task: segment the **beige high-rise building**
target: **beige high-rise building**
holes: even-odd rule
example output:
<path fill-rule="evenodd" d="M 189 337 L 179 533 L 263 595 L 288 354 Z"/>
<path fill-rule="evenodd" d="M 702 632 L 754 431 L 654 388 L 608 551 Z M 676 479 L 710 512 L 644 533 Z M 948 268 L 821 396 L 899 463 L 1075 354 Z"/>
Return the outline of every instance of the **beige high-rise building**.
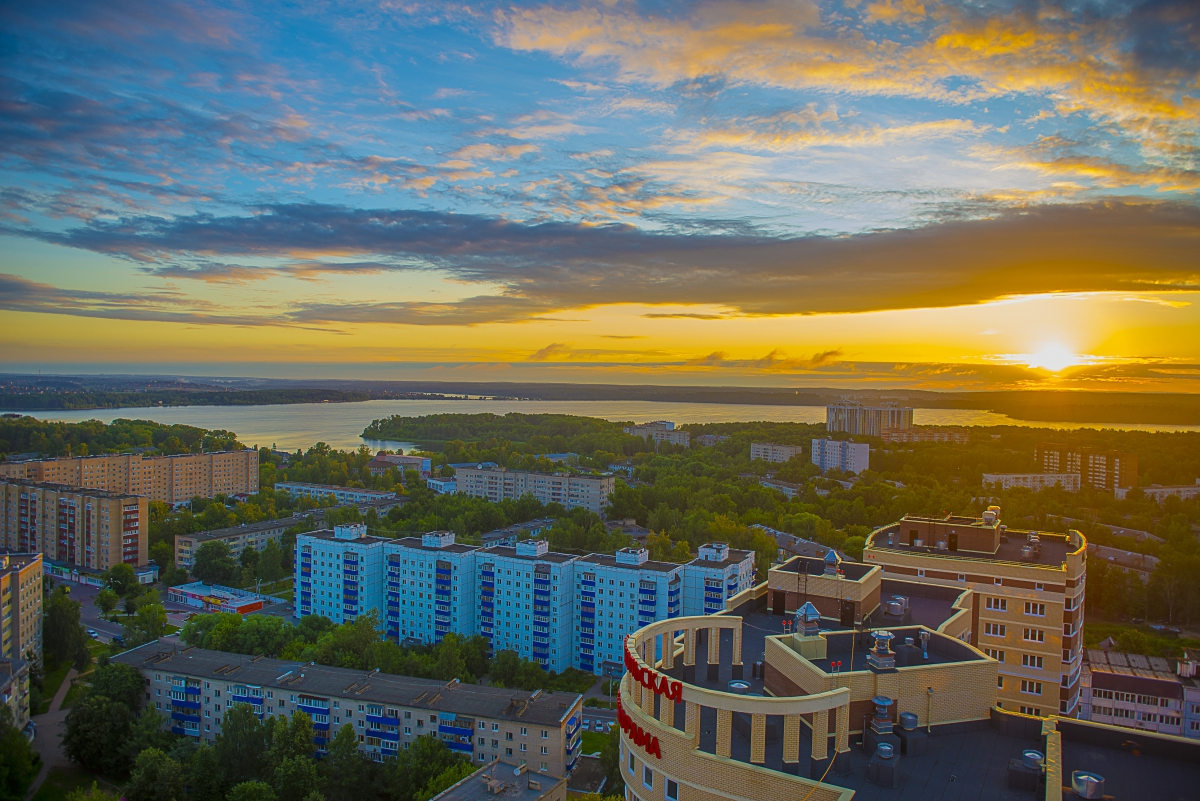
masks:
<path fill-rule="evenodd" d="M 40 553 L 0 552 L 0 659 L 27 659 L 31 661 L 40 661 L 42 653 L 42 575 L 43 561 Z"/>
<path fill-rule="evenodd" d="M 149 457 L 138 454 L 129 454 L 71 457 L 21 462 L 0 463 L 0 478 L 13 478 L 141 496 L 170 503 L 184 503 L 195 497 L 213 498 L 216 494 L 255 493 L 259 490 L 259 459 L 257 449 L 234 451 Z"/>
<path fill-rule="evenodd" d="M 140 496 L 30 481 L 26 479 L 0 479 L 0 546 L 22 552 L 41 552 L 47 560 L 100 571 L 122 562 L 138 568 L 148 562 L 148 499 Z"/>
<path fill-rule="evenodd" d="M 1076 716 L 1080 696 L 1087 541 L 1077 530 L 1062 534 L 1009 529 L 1000 523 L 998 507 L 989 507 L 983 518 L 906 516 L 899 521 L 874 531 L 867 541 L 863 557 L 865 564 L 883 567 L 883 577 L 972 590 L 969 642 L 999 662 L 997 703 L 1007 710 L 1041 716 L 1053 714 Z"/>

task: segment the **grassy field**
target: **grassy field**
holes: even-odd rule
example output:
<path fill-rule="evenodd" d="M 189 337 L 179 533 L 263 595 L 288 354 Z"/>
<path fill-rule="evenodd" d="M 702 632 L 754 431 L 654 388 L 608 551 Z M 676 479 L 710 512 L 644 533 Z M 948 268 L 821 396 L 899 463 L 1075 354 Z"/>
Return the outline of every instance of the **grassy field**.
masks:
<path fill-rule="evenodd" d="M 50 770 L 44 783 L 33 797 L 32 801 L 65 801 L 68 794 L 77 789 L 89 789 L 93 783 L 97 783 L 102 790 L 119 795 L 120 788 L 104 779 L 73 767 L 56 767 Z"/>
<path fill-rule="evenodd" d="M 588 754 L 599 753 L 609 738 L 609 735 L 585 730 L 582 734 L 582 742 L 581 753 Z"/>

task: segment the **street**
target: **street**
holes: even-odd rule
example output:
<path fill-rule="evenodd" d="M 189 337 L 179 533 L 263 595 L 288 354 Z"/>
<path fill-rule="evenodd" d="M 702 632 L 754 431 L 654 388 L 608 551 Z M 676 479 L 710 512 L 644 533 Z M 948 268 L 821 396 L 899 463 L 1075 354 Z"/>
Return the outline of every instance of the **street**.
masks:
<path fill-rule="evenodd" d="M 77 583 L 54 577 L 54 587 L 65 586 L 69 588 L 71 599 L 81 604 L 81 623 L 85 628 L 95 630 L 100 636 L 100 641 L 107 642 L 114 636 L 123 635 L 123 625 L 102 619 L 99 608 L 94 605 L 96 595 L 101 591 L 99 587 Z M 188 614 L 198 611 L 181 604 L 167 602 L 164 597 L 163 604 L 167 611 L 168 623 L 181 627 Z M 118 610 L 122 610 L 122 605 L 118 605 Z"/>

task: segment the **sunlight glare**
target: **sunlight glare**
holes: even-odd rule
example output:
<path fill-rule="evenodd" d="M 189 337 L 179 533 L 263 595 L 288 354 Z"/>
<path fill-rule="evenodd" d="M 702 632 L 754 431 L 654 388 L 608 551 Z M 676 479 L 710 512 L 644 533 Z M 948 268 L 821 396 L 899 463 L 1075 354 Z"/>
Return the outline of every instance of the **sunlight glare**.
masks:
<path fill-rule="evenodd" d="M 1047 343 L 1036 352 L 1029 355 L 1028 366 L 1032 368 L 1040 368 L 1056 373 L 1075 365 L 1081 364 L 1085 361 L 1079 356 L 1060 343 Z"/>

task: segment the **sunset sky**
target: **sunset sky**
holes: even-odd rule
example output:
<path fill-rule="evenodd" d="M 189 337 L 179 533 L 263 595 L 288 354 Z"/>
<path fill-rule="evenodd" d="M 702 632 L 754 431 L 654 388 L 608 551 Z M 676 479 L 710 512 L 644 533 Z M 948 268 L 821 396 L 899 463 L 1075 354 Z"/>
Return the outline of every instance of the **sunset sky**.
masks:
<path fill-rule="evenodd" d="M 405 2 L 7 2 L 0 10 L 0 371 L 88 372 L 824 386 L 858 385 L 977 389 L 1020 386 L 1200 391 L 1200 7 L 1196 2 L 796 2 L 468 4 Z"/>

